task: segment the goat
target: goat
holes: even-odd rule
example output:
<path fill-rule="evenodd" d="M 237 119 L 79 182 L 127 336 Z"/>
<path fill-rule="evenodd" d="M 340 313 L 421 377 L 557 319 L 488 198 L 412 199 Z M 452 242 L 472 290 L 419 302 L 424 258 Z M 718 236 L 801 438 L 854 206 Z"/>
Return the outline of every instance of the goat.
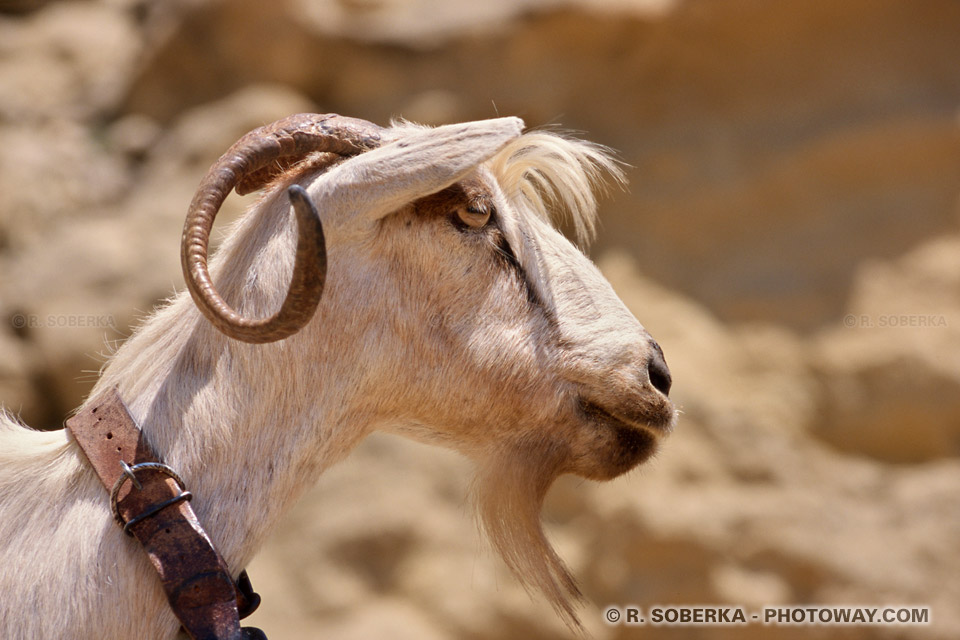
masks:
<path fill-rule="evenodd" d="M 196 497 L 192 506 L 235 576 L 247 564 L 284 513 L 312 482 L 376 429 L 459 450 L 476 463 L 475 500 L 482 528 L 521 583 L 544 594 L 569 625 L 578 627 L 575 605 L 581 597 L 574 579 L 544 536 L 539 513 L 547 490 L 561 473 L 606 481 L 647 460 L 676 420 L 669 394 L 670 375 L 659 347 L 584 254 L 552 226 L 551 214 L 567 212 L 583 240 L 595 229 L 595 188 L 605 174 L 621 175 L 603 147 L 545 132 L 522 133 L 522 120 L 504 118 L 431 128 L 401 122 L 385 128 L 336 115 L 300 114 L 251 132 L 226 153 L 202 182 L 188 214 L 182 251 L 188 288 L 157 309 L 108 361 L 88 401 L 116 386 L 155 451 L 180 474 Z M 33 431 L 0 412 L 0 636 L 7 638 L 174 637 L 179 625 L 144 554 L 114 524 L 103 488 L 66 431 Z M 206 251 L 214 216 L 231 188 L 248 191 L 272 185 L 230 231 L 207 269 Z"/>

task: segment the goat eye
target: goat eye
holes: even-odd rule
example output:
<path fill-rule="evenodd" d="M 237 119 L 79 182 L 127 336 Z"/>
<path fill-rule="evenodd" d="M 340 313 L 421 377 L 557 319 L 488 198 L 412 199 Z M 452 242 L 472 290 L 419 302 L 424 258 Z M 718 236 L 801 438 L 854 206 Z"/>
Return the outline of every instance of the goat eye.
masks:
<path fill-rule="evenodd" d="M 471 206 L 459 206 L 455 211 L 457 218 L 460 222 L 468 227 L 476 229 L 482 228 L 489 222 L 491 215 L 490 208 Z"/>

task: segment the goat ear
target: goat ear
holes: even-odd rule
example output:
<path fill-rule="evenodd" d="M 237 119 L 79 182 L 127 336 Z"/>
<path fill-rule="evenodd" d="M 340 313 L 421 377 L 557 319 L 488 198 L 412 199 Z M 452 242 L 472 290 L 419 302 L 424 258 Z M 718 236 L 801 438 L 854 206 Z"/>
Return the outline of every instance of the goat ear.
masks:
<path fill-rule="evenodd" d="M 405 125 L 382 131 L 383 146 L 354 157 L 326 173 L 309 188 L 324 210 L 337 209 L 339 215 L 350 217 L 360 215 L 368 219 L 381 217 L 420 197 L 434 193 L 458 181 L 521 134 L 524 124 L 521 119 L 512 117 L 427 128 Z"/>

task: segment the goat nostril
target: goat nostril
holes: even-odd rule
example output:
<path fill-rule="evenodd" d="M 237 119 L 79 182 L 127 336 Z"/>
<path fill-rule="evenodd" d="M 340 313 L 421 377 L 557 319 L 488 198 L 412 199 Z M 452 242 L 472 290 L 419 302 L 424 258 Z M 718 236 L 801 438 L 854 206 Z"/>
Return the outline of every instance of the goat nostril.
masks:
<path fill-rule="evenodd" d="M 648 363 L 648 375 L 651 385 L 665 395 L 668 395 L 672 384 L 671 374 L 663 356 L 662 352 L 658 345 L 655 345 L 654 351 Z"/>

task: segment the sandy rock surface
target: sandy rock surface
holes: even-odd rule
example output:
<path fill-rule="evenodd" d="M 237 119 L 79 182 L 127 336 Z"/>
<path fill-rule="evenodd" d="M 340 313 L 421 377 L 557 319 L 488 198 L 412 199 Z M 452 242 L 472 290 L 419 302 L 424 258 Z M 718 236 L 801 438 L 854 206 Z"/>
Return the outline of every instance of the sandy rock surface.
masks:
<path fill-rule="evenodd" d="M 545 512 L 549 534 L 584 586 L 584 626 L 597 638 L 955 638 L 960 622 L 960 213 L 960 5 L 952 0 L 783 0 L 623 0 L 447 2 L 436 0 L 291 0 L 281 3 L 235 0 L 0 2 L 0 403 L 32 426 L 55 429 L 86 394 L 108 353 L 156 303 L 181 286 L 178 249 L 183 213 L 204 171 L 240 134 L 298 111 L 338 112 L 384 123 L 396 115 L 428 124 L 518 114 L 531 126 L 561 125 L 620 151 L 631 187 L 604 202 L 600 236 L 591 253 L 628 306 L 663 346 L 675 380 L 673 395 L 683 412 L 678 428 L 654 462 L 606 485 L 564 478 L 552 489 Z M 282 524 L 249 571 L 265 603 L 250 621 L 275 638 L 554 638 L 570 636 L 547 605 L 526 595 L 477 535 L 469 502 L 470 467 L 458 455 L 377 435 L 322 479 Z M 933 624 L 919 627 L 628 627 L 603 624 L 606 605 L 714 603 L 756 608 L 790 604 L 930 606 Z M 256 197 L 232 197 L 220 216 L 226 223 Z"/>

